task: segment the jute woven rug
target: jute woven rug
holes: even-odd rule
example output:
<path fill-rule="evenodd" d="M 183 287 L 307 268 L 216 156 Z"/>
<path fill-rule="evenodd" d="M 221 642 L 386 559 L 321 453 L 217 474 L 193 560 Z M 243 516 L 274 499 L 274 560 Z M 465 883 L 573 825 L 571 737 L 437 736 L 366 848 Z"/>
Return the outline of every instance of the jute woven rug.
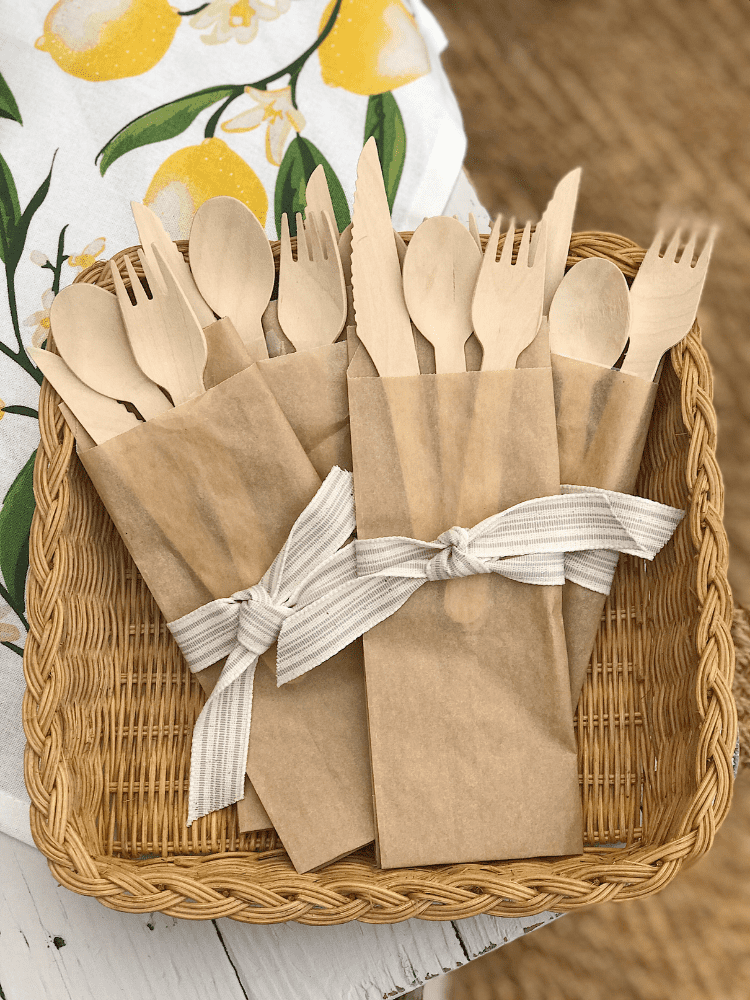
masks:
<path fill-rule="evenodd" d="M 444 61 L 463 112 L 469 141 L 467 167 L 488 210 L 537 219 L 558 178 L 577 164 L 584 168 L 576 228 L 617 231 L 647 246 L 653 237 L 657 215 L 663 204 L 685 207 L 719 221 L 722 229 L 709 274 L 700 318 L 715 374 L 715 403 L 719 419 L 719 455 L 726 486 L 726 520 L 731 546 L 730 577 L 737 601 L 750 607 L 750 189 L 750 2 L 744 0 L 473 0 L 428 0 L 451 40 Z M 658 896 L 629 904 L 605 906 L 567 917 L 451 975 L 449 993 L 457 1000 L 745 1000 L 750 994 L 750 773 L 738 779 L 733 809 L 709 856 Z M 736 685 L 744 763 L 750 761 L 750 627 L 742 616 L 735 626 L 738 659 Z"/>

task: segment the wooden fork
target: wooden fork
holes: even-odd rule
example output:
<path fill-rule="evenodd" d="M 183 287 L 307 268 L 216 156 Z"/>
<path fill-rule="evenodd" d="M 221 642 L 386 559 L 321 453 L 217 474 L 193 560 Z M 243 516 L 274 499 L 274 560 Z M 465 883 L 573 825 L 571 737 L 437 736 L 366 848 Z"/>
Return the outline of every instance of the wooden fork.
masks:
<path fill-rule="evenodd" d="M 649 381 L 653 380 L 662 357 L 666 351 L 678 343 L 687 335 L 695 320 L 717 229 L 711 228 L 695 265 L 693 260 L 698 240 L 706 227 L 693 225 L 678 262 L 677 255 L 683 233 L 687 227 L 684 222 L 677 225 L 662 256 L 659 252 L 667 237 L 664 228 L 658 231 L 642 262 L 630 290 L 631 316 L 629 330 L 630 343 L 621 370 Z"/>
<path fill-rule="evenodd" d="M 497 216 L 487 243 L 472 302 L 472 320 L 475 333 L 483 348 L 482 370 L 507 370 L 515 368 L 518 356 L 534 339 L 540 323 L 543 305 L 546 245 L 546 225 L 540 222 L 534 264 L 529 264 L 530 233 L 531 223 L 525 225 L 515 263 L 512 259 L 516 219 L 511 219 L 500 258 L 496 261 L 502 218 Z"/>
<path fill-rule="evenodd" d="M 115 290 L 130 343 L 139 366 L 150 378 L 169 393 L 175 407 L 204 392 L 203 373 L 207 358 L 206 339 L 199 321 L 158 247 L 152 243 L 152 249 L 160 274 L 155 272 L 140 249 L 139 258 L 152 295 L 149 299 L 128 257 L 123 258 L 135 299 L 135 305 L 130 299 L 116 265 L 111 261 L 111 269 Z"/>
<path fill-rule="evenodd" d="M 282 215 L 278 310 L 278 319 L 282 329 L 297 351 L 305 351 L 335 343 L 344 326 L 347 310 L 347 301 L 342 267 L 332 223 L 327 213 L 310 212 L 304 223 L 301 214 L 297 213 L 297 261 L 292 254 L 287 214 Z"/>

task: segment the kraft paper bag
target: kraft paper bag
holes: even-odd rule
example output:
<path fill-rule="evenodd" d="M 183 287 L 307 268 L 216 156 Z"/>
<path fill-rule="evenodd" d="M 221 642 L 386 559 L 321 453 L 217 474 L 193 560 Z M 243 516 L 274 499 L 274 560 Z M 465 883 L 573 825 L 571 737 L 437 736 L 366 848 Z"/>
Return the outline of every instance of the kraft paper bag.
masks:
<path fill-rule="evenodd" d="M 255 364 L 220 382 L 200 397 L 80 455 L 81 459 L 168 622 L 212 600 L 251 586 L 259 580 L 283 544 L 294 521 L 318 489 L 321 480 Z M 262 801 L 248 783 L 243 808 L 255 830 L 275 826 L 298 869 L 307 870 L 361 847 L 374 837 L 361 658 L 346 651 L 285 688 L 276 688 L 272 655 L 261 660 L 257 669 L 248 767 L 268 801 Z M 207 693 L 214 688 L 222 662 L 197 675 Z M 230 324 L 217 334 L 217 353 Z M 213 366 L 221 375 L 224 361 L 217 356 Z M 327 719 L 339 724 L 322 729 Z"/>
<path fill-rule="evenodd" d="M 248 367 L 258 359 L 244 344 L 230 319 L 223 318 L 204 328 L 207 347 L 207 360 L 203 375 L 203 382 L 206 389 L 212 388 Z"/>
<path fill-rule="evenodd" d="M 322 480 L 335 465 L 351 471 L 351 448 L 347 388 L 347 374 L 348 358 L 346 341 L 299 353 L 292 353 L 259 362 L 259 370 Z"/>
<path fill-rule="evenodd" d="M 273 650 L 261 658 L 256 672 L 254 703 L 265 708 L 255 714 L 248 754 L 247 777 L 244 798 L 237 804 L 239 828 L 243 833 L 275 826 L 298 871 L 311 870 L 373 840 L 374 832 L 361 639 L 303 678 L 277 689 Z M 282 355 L 261 361 L 258 368 L 322 481 L 333 466 L 352 469 L 346 377 L 348 358 L 345 342 L 298 354 L 285 339 L 276 319 L 275 302 L 270 303 L 263 320 L 271 354 Z M 205 330 L 209 347 L 207 370 L 215 371 L 217 382 L 250 363 L 240 339 L 227 320 L 214 324 L 213 340 Z M 304 752 L 305 764 L 299 768 L 291 757 L 290 753 Z M 311 810 L 311 786 L 323 807 Z M 331 846 L 331 830 L 338 831 Z"/>
<path fill-rule="evenodd" d="M 526 585 L 492 574 L 455 580 L 427 582 L 392 616 L 364 635 L 366 689 L 379 858 L 383 868 L 581 853 L 582 819 L 560 588 Z M 560 493 L 551 369 L 378 378 L 364 350 L 359 351 L 348 372 L 358 537 L 401 535 L 432 541 L 454 524 L 469 528 L 493 514 L 526 499 Z"/>
<path fill-rule="evenodd" d="M 628 374 L 553 354 L 552 364 L 560 460 L 561 483 L 601 488 L 631 494 L 635 486 L 658 385 Z M 568 654 L 572 703 L 574 708 L 581 694 L 606 598 L 567 580 L 563 589 L 563 613 Z"/>
<path fill-rule="evenodd" d="M 362 642 L 360 638 L 323 665 L 279 689 L 275 688 L 273 652 L 262 657 L 255 683 L 256 699 L 271 701 L 274 706 L 253 722 L 248 757 L 248 775 L 298 871 L 308 871 L 371 842 L 375 837 L 367 729 Z M 351 470 L 351 454 L 346 373 L 348 358 L 345 341 L 306 352 L 292 353 L 260 362 L 257 367 L 322 481 L 334 466 Z M 240 830 L 258 829 L 252 794 L 237 804 Z M 298 762 L 304 754 L 304 767 Z"/>

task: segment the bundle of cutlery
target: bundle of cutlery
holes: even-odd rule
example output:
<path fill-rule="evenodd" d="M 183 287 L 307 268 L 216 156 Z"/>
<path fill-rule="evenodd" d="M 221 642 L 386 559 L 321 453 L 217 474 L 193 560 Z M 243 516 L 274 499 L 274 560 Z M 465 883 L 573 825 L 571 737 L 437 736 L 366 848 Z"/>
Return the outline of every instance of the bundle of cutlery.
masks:
<path fill-rule="evenodd" d="M 489 234 L 480 235 L 475 218 L 428 217 L 406 241 L 393 228 L 376 143 L 371 138 L 360 156 L 351 225 L 339 234 L 323 167 L 311 174 L 294 241 L 283 214 L 277 260 L 259 222 L 245 205 L 227 196 L 207 200 L 194 215 L 187 260 L 148 207 L 132 204 L 142 247 L 109 262 L 114 294 L 83 281 L 59 292 L 51 309 L 52 350 L 29 352 L 59 395 L 84 465 L 208 697 L 194 740 L 190 818 L 237 800 L 241 830 L 275 827 L 299 872 L 315 868 L 375 840 L 383 867 L 579 853 L 582 833 L 573 714 L 619 551 L 636 552 L 612 529 L 610 549 L 591 535 L 583 513 L 567 518 L 567 509 L 592 512 L 602 493 L 610 507 L 632 500 L 663 354 L 687 335 L 694 322 L 716 232 L 685 224 L 657 234 L 630 286 L 616 265 L 605 258 L 569 259 L 580 168 L 563 177 L 537 225 L 496 218 Z M 283 638 L 300 609 L 323 616 L 310 634 L 323 651 L 312 664 L 290 666 Z M 353 469 L 357 543 L 336 552 L 352 532 L 351 483 L 317 521 L 309 512 L 339 469 Z M 363 640 L 341 639 L 339 630 L 357 614 L 367 619 Z M 295 656 L 312 655 L 298 638 Z"/>

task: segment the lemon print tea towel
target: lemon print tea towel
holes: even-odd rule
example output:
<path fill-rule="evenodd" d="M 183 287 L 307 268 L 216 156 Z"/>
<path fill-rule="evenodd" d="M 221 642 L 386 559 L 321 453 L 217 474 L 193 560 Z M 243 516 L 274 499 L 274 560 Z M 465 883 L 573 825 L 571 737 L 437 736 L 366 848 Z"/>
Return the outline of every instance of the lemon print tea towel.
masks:
<path fill-rule="evenodd" d="M 460 115 L 438 57 L 446 43 L 438 24 L 419 0 L 87 0 L 24 0 L 0 26 L 0 270 L 5 278 L 0 294 L 0 747 L 0 830 L 30 841 L 27 800 L 22 775 L 24 738 L 21 726 L 22 652 L 28 629 L 24 592 L 29 560 L 29 530 L 34 507 L 32 476 L 39 435 L 36 418 L 41 375 L 26 350 L 45 343 L 54 296 L 84 268 L 138 241 L 129 201 L 145 201 L 159 215 L 174 239 L 187 237 L 195 210 L 209 197 L 228 194 L 243 201 L 276 239 L 281 214 L 304 210 L 306 180 L 319 163 L 325 166 L 339 228 L 349 223 L 359 152 L 370 135 L 377 140 L 396 228 L 414 229 L 425 216 L 442 213 L 460 174 L 466 145 Z"/>

